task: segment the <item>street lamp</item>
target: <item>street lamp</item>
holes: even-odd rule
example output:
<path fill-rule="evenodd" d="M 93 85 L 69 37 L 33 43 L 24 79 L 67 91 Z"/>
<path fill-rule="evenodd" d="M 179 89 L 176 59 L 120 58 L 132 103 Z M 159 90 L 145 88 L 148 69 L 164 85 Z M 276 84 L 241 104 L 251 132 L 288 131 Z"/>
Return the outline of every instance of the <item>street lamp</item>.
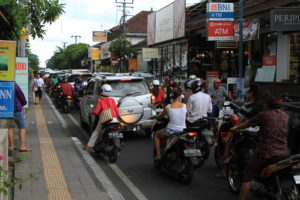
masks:
<path fill-rule="evenodd" d="M 71 38 L 75 37 L 75 44 L 77 44 L 77 38 L 81 38 L 81 36 L 77 35 L 72 35 Z"/>

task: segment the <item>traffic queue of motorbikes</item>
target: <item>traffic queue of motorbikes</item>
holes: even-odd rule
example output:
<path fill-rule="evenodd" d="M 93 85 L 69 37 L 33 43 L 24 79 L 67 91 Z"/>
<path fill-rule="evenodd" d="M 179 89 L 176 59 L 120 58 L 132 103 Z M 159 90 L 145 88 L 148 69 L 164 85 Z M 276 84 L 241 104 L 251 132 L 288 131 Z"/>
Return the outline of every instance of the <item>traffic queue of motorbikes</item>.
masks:
<path fill-rule="evenodd" d="M 210 152 L 210 148 L 214 147 L 214 157 L 217 168 L 221 168 L 225 150 L 225 145 L 231 128 L 235 126 L 239 119 L 237 114 L 241 109 L 240 105 L 230 102 L 225 102 L 220 110 L 219 117 L 208 117 L 200 119 L 196 124 L 191 127 L 184 128 L 183 133 L 175 134 L 166 139 L 161 142 L 161 159 L 158 161 L 154 159 L 154 166 L 159 169 L 163 168 L 176 177 L 181 182 L 185 184 L 192 183 L 194 170 L 201 167 L 209 156 Z M 251 195 L 257 199 L 300 199 L 299 189 L 300 179 L 299 171 L 300 161 L 300 154 L 296 154 L 288 157 L 277 157 L 268 161 L 252 183 Z M 258 142 L 259 132 L 260 128 L 258 126 L 240 130 L 232 134 L 230 141 L 231 142 L 230 157 L 227 164 L 227 176 L 226 181 L 231 192 L 237 195 L 240 191 L 243 173 L 247 166 L 249 161 L 255 150 Z M 168 122 L 167 118 L 157 120 L 152 129 L 153 134 L 158 130 L 164 128 Z M 160 101 L 156 108 L 154 102 L 153 106 L 159 112 L 163 107 Z M 155 159 L 156 152 L 154 148 L 153 155 Z"/>
<path fill-rule="evenodd" d="M 194 171 L 204 165 L 210 154 L 212 148 L 214 147 L 214 157 L 217 167 L 221 168 L 225 150 L 226 138 L 230 132 L 230 128 L 234 127 L 239 118 L 237 114 L 240 110 L 240 106 L 231 102 L 225 102 L 221 107 L 219 117 L 205 117 L 200 119 L 191 126 L 186 128 L 180 133 L 174 134 L 167 138 L 161 141 L 161 160 L 155 160 L 156 152 L 154 147 L 153 153 L 154 167 L 158 169 L 162 168 L 172 174 L 181 182 L 185 184 L 189 184 L 193 181 Z M 300 184 L 300 175 L 296 175 L 299 171 L 300 153 L 286 158 L 277 158 L 266 165 L 257 176 L 252 184 L 251 194 L 257 199 L 300 199 L 300 196 L 297 185 Z M 227 165 L 227 181 L 230 191 L 236 194 L 239 193 L 242 181 L 242 175 L 256 147 L 259 134 L 259 127 L 252 127 L 233 133 L 231 137 L 231 155 Z M 110 162 L 112 163 L 116 162 L 121 146 L 121 140 L 123 136 L 119 131 L 118 124 L 112 123 L 104 127 L 101 142 L 97 141 L 93 150 L 107 154 Z M 59 82 L 53 89 L 52 96 L 56 106 L 60 108 L 65 112 L 69 112 L 70 108 L 78 103 L 82 95 L 83 87 L 75 87 L 75 91 L 71 97 L 67 96 L 63 96 Z M 166 127 L 168 120 L 166 117 L 161 119 L 157 119 L 152 128 L 152 138 L 156 131 Z M 162 112 L 164 106 L 164 102 L 156 102 L 153 95 L 151 104 L 156 113 Z"/>

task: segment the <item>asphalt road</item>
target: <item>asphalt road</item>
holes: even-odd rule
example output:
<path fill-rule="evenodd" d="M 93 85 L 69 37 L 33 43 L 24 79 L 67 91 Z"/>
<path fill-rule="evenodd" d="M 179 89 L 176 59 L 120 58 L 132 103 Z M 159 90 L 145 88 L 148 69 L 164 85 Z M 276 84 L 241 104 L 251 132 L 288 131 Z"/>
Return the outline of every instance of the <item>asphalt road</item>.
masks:
<path fill-rule="evenodd" d="M 184 200 L 182 199 L 197 200 L 236 199 L 238 198 L 230 192 L 226 180 L 218 179 L 213 176 L 218 172 L 213 157 L 213 153 L 214 149 L 212 147 L 210 156 L 204 165 L 199 169 L 194 172 L 194 181 L 189 185 L 185 186 L 165 171 L 155 169 L 153 165 L 152 155 L 153 151 L 153 144 L 151 139 L 143 134 L 143 130 L 138 132 L 125 134 L 124 137 L 125 148 L 121 152 L 120 156 L 115 164 L 109 164 L 104 156 L 94 153 L 90 153 L 96 162 L 103 170 L 110 180 L 123 196 L 126 199 L 135 200 L 133 199 L 166 200 Z M 69 130 L 72 131 L 72 135 L 78 138 L 84 146 L 87 143 L 88 131 L 83 131 L 79 127 L 79 110 L 71 110 L 70 114 L 62 114 L 62 116 L 66 122 Z"/>

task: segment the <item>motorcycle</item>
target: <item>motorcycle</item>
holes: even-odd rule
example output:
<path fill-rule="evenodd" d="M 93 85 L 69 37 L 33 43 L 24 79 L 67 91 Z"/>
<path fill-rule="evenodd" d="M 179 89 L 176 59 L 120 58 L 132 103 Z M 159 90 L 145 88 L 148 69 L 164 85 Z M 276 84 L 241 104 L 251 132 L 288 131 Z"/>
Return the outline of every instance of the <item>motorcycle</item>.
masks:
<path fill-rule="evenodd" d="M 234 193 L 239 193 L 240 188 L 242 180 L 242 175 L 248 164 L 249 160 L 253 154 L 255 149 L 256 149 L 257 139 L 257 134 L 259 130 L 258 126 L 254 127 L 250 127 L 246 129 L 240 130 L 240 131 L 233 134 L 232 139 L 231 159 L 230 160 L 227 167 L 227 180 L 230 190 Z"/>
<path fill-rule="evenodd" d="M 216 144 L 214 154 L 214 159 L 217 166 L 220 169 L 222 165 L 222 158 L 224 157 L 225 147 L 226 143 L 225 143 L 223 138 L 227 137 L 230 132 L 229 133 L 230 128 L 234 127 L 237 122 L 238 122 L 239 118 L 236 113 L 240 110 L 239 106 L 233 103 L 225 103 L 223 107 L 222 114 L 223 112 L 223 117 L 217 119 L 222 122 L 221 123 L 220 127 L 217 132 L 216 140 Z"/>
<path fill-rule="evenodd" d="M 192 182 L 194 174 L 195 159 L 192 158 L 201 156 L 201 150 L 195 148 L 195 140 L 196 134 L 195 132 L 191 132 L 187 129 L 182 132 L 177 134 L 174 134 L 168 138 L 161 141 L 161 160 L 154 160 L 154 164 L 155 168 L 159 169 L 163 167 L 165 169 L 180 180 L 184 184 L 189 184 Z M 153 159 L 156 155 L 156 151 L 154 147 Z"/>
<path fill-rule="evenodd" d="M 69 113 L 71 108 L 72 108 L 74 103 L 73 104 L 73 100 L 72 96 L 67 96 L 62 94 L 62 93 L 61 91 L 58 102 L 59 107 L 64 111 L 62 112 Z"/>
<path fill-rule="evenodd" d="M 108 156 L 108 159 L 110 163 L 114 163 L 116 162 L 120 152 L 122 148 L 121 148 L 123 136 L 123 133 L 119 131 L 121 125 L 117 122 L 111 122 L 102 126 L 102 134 L 99 134 L 99 136 L 95 144 L 94 148 L 95 152 L 99 153 L 103 153 Z"/>

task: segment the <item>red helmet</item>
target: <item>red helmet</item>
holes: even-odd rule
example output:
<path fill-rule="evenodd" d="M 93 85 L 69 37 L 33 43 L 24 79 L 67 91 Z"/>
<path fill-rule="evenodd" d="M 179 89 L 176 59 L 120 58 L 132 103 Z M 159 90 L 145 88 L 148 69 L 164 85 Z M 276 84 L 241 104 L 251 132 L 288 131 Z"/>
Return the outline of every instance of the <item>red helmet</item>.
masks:
<path fill-rule="evenodd" d="M 239 118 L 238 116 L 234 115 L 230 115 L 229 119 L 230 117 L 230 121 L 233 126 L 238 122 Z"/>
<path fill-rule="evenodd" d="M 216 80 L 215 78 L 213 82 L 216 83 L 220 83 L 221 82 L 219 78 L 216 78 Z"/>

